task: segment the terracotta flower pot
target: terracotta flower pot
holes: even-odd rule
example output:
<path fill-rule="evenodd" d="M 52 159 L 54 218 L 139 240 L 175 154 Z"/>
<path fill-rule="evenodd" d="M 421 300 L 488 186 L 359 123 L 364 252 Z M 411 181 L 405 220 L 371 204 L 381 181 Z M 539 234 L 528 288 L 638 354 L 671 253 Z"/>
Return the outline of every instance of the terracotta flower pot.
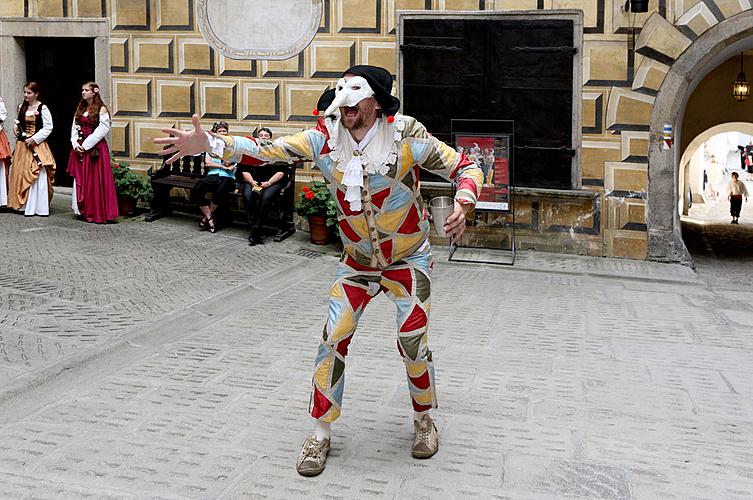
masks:
<path fill-rule="evenodd" d="M 308 218 L 310 233 L 310 239 L 311 243 L 319 245 L 324 245 L 328 243 L 332 240 L 333 232 L 331 228 L 326 225 L 326 217 L 318 215 L 309 215 Z"/>
<path fill-rule="evenodd" d="M 133 215 L 136 211 L 137 203 L 138 199 L 124 196 L 117 196 L 118 204 L 118 208 L 121 215 Z"/>

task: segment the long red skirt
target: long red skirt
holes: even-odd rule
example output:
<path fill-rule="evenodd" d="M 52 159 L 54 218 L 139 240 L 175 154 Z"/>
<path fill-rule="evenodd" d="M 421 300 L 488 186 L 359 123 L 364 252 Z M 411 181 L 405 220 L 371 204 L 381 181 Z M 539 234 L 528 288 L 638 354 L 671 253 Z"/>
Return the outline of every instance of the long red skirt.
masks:
<path fill-rule="evenodd" d="M 67 171 L 75 179 L 77 202 L 80 213 L 88 222 L 103 223 L 119 218 L 118 205 L 108 146 L 105 140 L 101 140 L 95 147 L 99 152 L 99 158 L 94 162 L 89 151 L 79 156 L 73 149 L 70 154 Z"/>

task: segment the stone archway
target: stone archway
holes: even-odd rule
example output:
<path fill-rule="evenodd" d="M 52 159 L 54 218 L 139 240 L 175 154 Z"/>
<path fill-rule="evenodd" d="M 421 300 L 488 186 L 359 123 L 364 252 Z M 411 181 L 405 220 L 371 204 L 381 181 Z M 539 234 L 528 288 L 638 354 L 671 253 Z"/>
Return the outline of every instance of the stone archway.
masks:
<path fill-rule="evenodd" d="M 665 123 L 675 125 L 675 139 L 677 143 L 682 133 L 680 125 L 688 99 L 699 82 L 717 65 L 735 53 L 753 46 L 753 10 L 748 9 L 725 18 L 720 9 L 709 10 L 708 2 L 701 2 L 680 18 L 674 26 L 662 18 L 653 23 L 649 20 L 639 38 L 637 51 L 652 60 L 646 64 L 666 68 L 666 74 L 656 95 L 651 116 L 648 158 L 648 201 L 647 205 L 648 257 L 656 260 L 690 262 L 690 257 L 682 240 L 680 218 L 676 209 L 678 200 L 679 153 L 676 147 L 666 151 L 662 146 L 662 132 Z"/>

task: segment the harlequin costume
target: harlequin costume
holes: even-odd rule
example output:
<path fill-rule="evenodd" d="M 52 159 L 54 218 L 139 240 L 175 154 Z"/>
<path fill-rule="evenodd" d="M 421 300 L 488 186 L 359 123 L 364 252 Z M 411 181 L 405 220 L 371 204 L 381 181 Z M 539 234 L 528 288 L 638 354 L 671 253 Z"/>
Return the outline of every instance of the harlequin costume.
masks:
<path fill-rule="evenodd" d="M 457 182 L 456 200 L 462 204 L 475 204 L 483 179 L 483 173 L 477 165 L 428 133 L 416 119 L 398 113 L 399 101 L 390 94 L 392 79 L 385 69 L 358 65 L 345 72 L 358 76 L 338 82 L 336 95 L 315 128 L 262 145 L 243 137 L 209 138 L 212 149 L 228 158 L 247 154 L 269 162 L 312 160 L 320 170 L 337 205 L 339 230 L 345 249 L 329 297 L 329 312 L 316 360 L 310 404 L 310 415 L 323 422 L 334 422 L 341 414 L 345 375 L 345 358 L 360 317 L 370 300 L 382 291 L 397 305 L 398 350 L 405 363 L 413 411 L 422 412 L 437 407 L 433 362 L 427 339 L 427 328 L 430 309 L 432 256 L 429 241 L 429 224 L 420 193 L 419 166 Z M 381 106 L 382 115 L 358 144 L 341 123 L 338 107 L 355 105 L 365 96 L 363 88 L 368 88 Z"/>
<path fill-rule="evenodd" d="M 14 152 L 9 180 L 8 197 L 8 207 L 17 210 L 23 210 L 25 215 L 49 215 L 49 204 L 53 195 L 53 187 L 56 164 L 50 148 L 45 141 L 53 129 L 52 117 L 47 106 L 39 101 L 36 111 L 27 111 L 22 117 L 20 105 L 16 125 L 19 130 L 24 132 L 26 137 L 31 137 L 34 141 L 33 145 L 29 146 L 22 140 L 17 140 Z"/>
<path fill-rule="evenodd" d="M 119 215 L 117 197 L 109 150 L 105 137 L 110 129 L 110 117 L 107 109 L 103 107 L 98 114 L 83 113 L 77 121 L 75 117 L 71 129 L 71 144 L 74 149 L 70 152 L 67 170 L 73 179 L 72 206 L 74 213 L 93 223 L 104 223 L 117 219 Z M 77 153 L 75 148 L 80 145 L 85 150 L 83 154 Z"/>
<path fill-rule="evenodd" d="M 7 109 L 2 98 L 0 98 L 0 206 L 4 206 L 7 205 L 8 172 L 11 161 L 12 154 L 10 144 L 6 132 L 2 127 L 7 117 Z"/>

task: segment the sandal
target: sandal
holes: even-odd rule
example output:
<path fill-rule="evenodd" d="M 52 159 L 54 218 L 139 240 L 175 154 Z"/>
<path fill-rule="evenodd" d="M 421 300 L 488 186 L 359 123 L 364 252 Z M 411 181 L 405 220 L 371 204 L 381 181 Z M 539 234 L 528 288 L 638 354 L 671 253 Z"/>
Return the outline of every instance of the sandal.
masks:
<path fill-rule="evenodd" d="M 215 233 L 216 231 L 215 222 L 214 224 L 214 219 L 210 217 L 211 218 L 207 219 L 207 226 L 210 233 Z"/>
<path fill-rule="evenodd" d="M 201 218 L 198 225 L 199 229 L 202 230 L 202 231 L 207 229 L 208 221 L 208 220 L 205 216 Z"/>

